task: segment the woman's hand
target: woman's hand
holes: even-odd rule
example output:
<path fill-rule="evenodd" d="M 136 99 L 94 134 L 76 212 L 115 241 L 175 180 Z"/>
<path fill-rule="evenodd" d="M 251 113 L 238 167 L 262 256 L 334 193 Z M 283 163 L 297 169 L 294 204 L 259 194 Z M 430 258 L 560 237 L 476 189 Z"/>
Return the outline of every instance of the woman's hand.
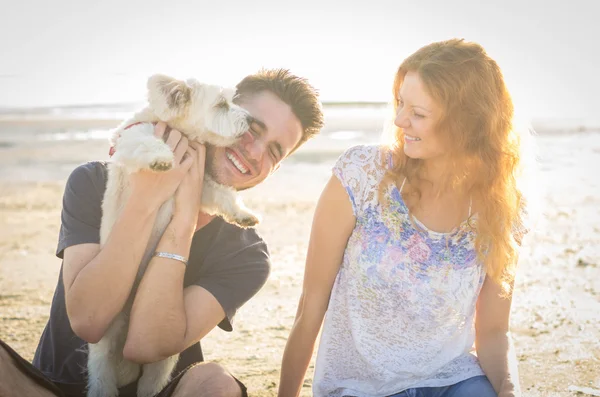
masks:
<path fill-rule="evenodd" d="M 132 195 L 142 202 L 147 204 L 151 210 L 157 209 L 168 199 L 173 196 L 193 163 L 192 159 L 185 155 L 188 150 L 188 139 L 176 130 L 169 130 L 165 123 L 160 122 L 156 124 L 154 132 L 155 137 L 164 140 L 174 153 L 174 165 L 169 171 L 163 171 L 141 170 L 131 175 L 130 180 L 132 188 Z"/>

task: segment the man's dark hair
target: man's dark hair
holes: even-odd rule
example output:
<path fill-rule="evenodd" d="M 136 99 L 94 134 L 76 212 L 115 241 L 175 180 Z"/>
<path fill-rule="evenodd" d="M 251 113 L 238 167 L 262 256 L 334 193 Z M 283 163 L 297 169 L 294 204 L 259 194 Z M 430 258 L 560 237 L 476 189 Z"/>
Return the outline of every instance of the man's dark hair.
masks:
<path fill-rule="evenodd" d="M 318 91 L 303 78 L 293 75 L 288 69 L 261 69 L 260 71 L 244 78 L 236 87 L 236 102 L 243 101 L 245 97 L 250 97 L 264 91 L 268 91 L 274 94 L 285 103 L 289 105 L 293 113 L 299 120 L 303 129 L 303 133 L 299 142 L 293 150 L 295 150 L 310 138 L 318 134 L 324 123 L 324 118 L 320 102 L 318 98 Z"/>

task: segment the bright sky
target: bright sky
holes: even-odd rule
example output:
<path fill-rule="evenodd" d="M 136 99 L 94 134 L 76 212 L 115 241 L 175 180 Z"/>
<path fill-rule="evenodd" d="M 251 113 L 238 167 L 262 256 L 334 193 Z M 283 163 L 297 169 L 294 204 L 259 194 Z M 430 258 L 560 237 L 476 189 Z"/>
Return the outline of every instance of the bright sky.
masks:
<path fill-rule="evenodd" d="M 0 21 L 0 107 L 15 107 L 143 101 L 147 75 L 158 72 L 183 77 L 193 76 L 203 81 L 233 86 L 239 79 L 261 67 L 285 67 L 309 79 L 321 92 L 323 101 L 388 101 L 394 72 L 402 59 L 429 42 L 460 36 L 481 43 L 502 67 L 516 103 L 532 117 L 588 118 L 597 119 L 600 106 L 600 22 L 600 2 L 596 0 L 551 1 L 547 0 L 473 1 L 333 0 L 301 0 L 294 2 L 278 0 L 179 1 L 173 0 L 107 0 L 99 1 L 69 0 L 18 0 L 4 6 Z"/>

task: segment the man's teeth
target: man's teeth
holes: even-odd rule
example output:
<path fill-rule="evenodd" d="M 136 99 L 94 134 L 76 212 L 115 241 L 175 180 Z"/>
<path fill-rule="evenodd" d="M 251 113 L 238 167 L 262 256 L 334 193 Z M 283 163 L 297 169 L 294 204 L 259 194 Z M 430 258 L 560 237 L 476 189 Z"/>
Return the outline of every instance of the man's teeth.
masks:
<path fill-rule="evenodd" d="M 414 137 L 413 137 L 406 135 L 405 134 L 405 139 L 411 141 L 419 141 L 422 139 Z"/>
<path fill-rule="evenodd" d="M 229 153 L 226 153 L 227 158 L 230 160 L 241 173 L 246 174 L 248 171 L 248 169 L 242 164 L 238 161 L 236 157 Z"/>

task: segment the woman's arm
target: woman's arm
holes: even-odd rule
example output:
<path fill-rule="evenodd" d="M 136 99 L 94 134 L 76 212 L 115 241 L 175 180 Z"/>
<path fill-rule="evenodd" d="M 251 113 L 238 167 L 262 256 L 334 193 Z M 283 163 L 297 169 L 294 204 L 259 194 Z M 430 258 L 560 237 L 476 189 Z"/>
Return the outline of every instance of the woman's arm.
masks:
<path fill-rule="evenodd" d="M 315 341 L 328 306 L 330 294 L 342 260 L 346 245 L 356 222 L 348 195 L 340 182 L 336 177 L 332 177 L 326 186 L 318 202 L 313 221 L 307 256 L 302 295 L 300 299 L 295 321 L 284 351 L 280 380 L 279 397 L 291 397 L 299 394 L 314 348 Z"/>
<path fill-rule="evenodd" d="M 515 397 L 521 395 L 516 355 L 509 330 L 509 320 L 512 298 L 512 294 L 503 298 L 501 286 L 487 276 L 477 302 L 476 317 L 476 350 L 482 368 L 498 395 L 498 397 Z"/>

